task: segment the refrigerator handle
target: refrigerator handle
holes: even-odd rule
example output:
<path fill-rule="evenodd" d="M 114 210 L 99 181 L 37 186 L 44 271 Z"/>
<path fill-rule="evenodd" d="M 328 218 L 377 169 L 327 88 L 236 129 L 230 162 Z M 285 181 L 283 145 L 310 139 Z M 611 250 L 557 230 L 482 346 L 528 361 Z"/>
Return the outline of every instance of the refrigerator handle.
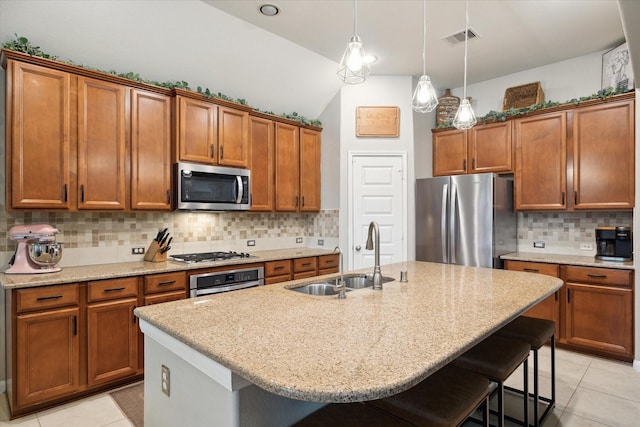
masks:
<path fill-rule="evenodd" d="M 449 263 L 456 264 L 456 240 L 458 221 L 458 198 L 457 185 L 452 183 L 450 205 L 449 236 Z"/>
<path fill-rule="evenodd" d="M 441 216 L 441 247 L 443 259 L 441 260 L 444 262 L 448 262 L 447 239 L 447 216 L 448 194 L 448 184 L 444 184 L 442 190 Z"/>

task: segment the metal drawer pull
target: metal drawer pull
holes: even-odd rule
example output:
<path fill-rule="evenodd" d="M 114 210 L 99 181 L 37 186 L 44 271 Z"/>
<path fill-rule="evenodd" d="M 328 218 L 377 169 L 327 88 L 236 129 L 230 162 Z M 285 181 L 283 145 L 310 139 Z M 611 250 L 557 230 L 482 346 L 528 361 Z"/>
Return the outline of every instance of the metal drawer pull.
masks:
<path fill-rule="evenodd" d="M 170 281 L 165 281 L 158 283 L 158 286 L 166 286 L 176 283 L 176 281 L 174 280 Z"/>
<path fill-rule="evenodd" d="M 275 265 L 274 270 L 281 270 L 285 268 L 284 266 L 276 266 Z"/>
<path fill-rule="evenodd" d="M 125 287 L 120 287 L 118 288 L 109 288 L 104 290 L 105 293 L 114 292 L 116 292 L 121 291 L 125 289 Z"/>
<path fill-rule="evenodd" d="M 76 336 L 77 334 L 77 316 L 74 315 L 73 318 L 73 335 Z"/>
<path fill-rule="evenodd" d="M 309 262 L 307 263 L 303 263 L 302 266 L 309 266 L 312 264 Z"/>
<path fill-rule="evenodd" d="M 602 279 L 607 278 L 607 275 L 599 274 L 593 274 L 589 273 L 588 276 L 588 277 L 595 278 L 600 278 Z"/>
<path fill-rule="evenodd" d="M 135 325 L 136 321 L 136 317 L 134 313 L 134 310 L 138 307 L 134 306 L 133 305 L 132 314 L 132 318 L 133 316 L 132 323 L 134 323 Z"/>
<path fill-rule="evenodd" d="M 57 295 L 53 296 L 39 297 L 35 300 L 38 301 L 42 301 L 58 299 L 62 298 L 62 295 Z"/>
<path fill-rule="evenodd" d="M 524 268 L 523 270 L 527 272 L 535 272 L 535 273 L 539 272 L 539 270 L 534 268 Z"/>

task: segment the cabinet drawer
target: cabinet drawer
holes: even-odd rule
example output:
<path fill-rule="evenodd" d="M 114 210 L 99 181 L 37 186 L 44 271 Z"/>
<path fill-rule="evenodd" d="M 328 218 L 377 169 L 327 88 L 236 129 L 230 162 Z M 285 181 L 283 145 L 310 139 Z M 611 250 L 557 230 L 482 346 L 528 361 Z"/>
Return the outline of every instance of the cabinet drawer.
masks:
<path fill-rule="evenodd" d="M 311 271 L 315 271 L 317 266 L 317 257 L 307 257 L 305 258 L 298 258 L 293 260 L 293 267 L 294 273 L 297 273 Z"/>
<path fill-rule="evenodd" d="M 559 265 L 555 264 L 521 261 L 505 260 L 505 269 L 513 271 L 529 272 L 547 275 L 555 277 L 559 277 Z"/>
<path fill-rule="evenodd" d="M 138 279 L 135 277 L 119 279 L 89 282 L 88 287 L 88 302 L 102 301 L 127 297 L 137 297 L 138 292 Z"/>
<path fill-rule="evenodd" d="M 25 289 L 19 289 L 15 292 L 18 313 L 29 311 L 74 305 L 77 305 L 79 301 L 78 284 L 66 284 L 64 285 L 47 286 Z"/>
<path fill-rule="evenodd" d="M 186 272 L 176 272 L 174 273 L 169 273 L 145 276 L 144 283 L 144 291 L 145 295 L 153 293 L 157 293 L 171 291 L 182 290 L 186 289 Z"/>
<path fill-rule="evenodd" d="M 632 281 L 632 270 L 611 269 L 592 267 L 588 267 L 566 266 L 564 280 L 585 283 L 590 283 L 631 287 Z"/>
<path fill-rule="evenodd" d="M 293 280 L 297 280 L 302 279 L 314 277 L 316 276 L 316 274 L 315 270 L 313 271 L 311 271 L 296 273 L 293 274 Z"/>
<path fill-rule="evenodd" d="M 318 257 L 318 269 L 322 269 L 337 268 L 339 267 L 339 255 L 337 254 L 332 254 L 330 255 L 323 255 Z"/>
<path fill-rule="evenodd" d="M 281 260 L 277 261 L 270 261 L 265 263 L 265 277 L 278 276 L 286 275 L 291 273 L 291 260 Z"/>

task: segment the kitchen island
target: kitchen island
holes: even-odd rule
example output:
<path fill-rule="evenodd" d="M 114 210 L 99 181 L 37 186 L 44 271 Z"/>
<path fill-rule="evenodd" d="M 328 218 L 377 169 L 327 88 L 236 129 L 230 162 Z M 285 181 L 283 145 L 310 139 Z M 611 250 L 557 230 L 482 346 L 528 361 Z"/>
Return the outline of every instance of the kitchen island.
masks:
<path fill-rule="evenodd" d="M 370 400 L 389 396 L 410 388 L 487 336 L 561 287 L 563 281 L 548 276 L 499 270 L 419 262 L 408 262 L 382 266 L 382 274 L 396 280 L 384 284 L 382 292 L 368 288 L 347 292 L 347 298 L 305 295 L 286 289 L 306 283 L 309 279 L 135 309 L 145 338 L 145 420 L 152 425 L 288 425 L 328 402 L 348 402 Z M 162 392 L 162 365 L 169 369 L 169 396 Z M 399 282 L 401 270 L 407 270 L 408 282 Z"/>

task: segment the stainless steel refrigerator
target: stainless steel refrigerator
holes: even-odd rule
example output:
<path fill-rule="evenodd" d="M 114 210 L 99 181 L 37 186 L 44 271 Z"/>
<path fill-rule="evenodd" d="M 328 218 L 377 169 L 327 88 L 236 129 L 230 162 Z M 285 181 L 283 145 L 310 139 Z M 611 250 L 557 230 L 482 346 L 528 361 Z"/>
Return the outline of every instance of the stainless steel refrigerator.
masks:
<path fill-rule="evenodd" d="M 416 180 L 416 260 L 471 266 L 501 268 L 503 264 L 499 256 L 517 250 L 517 216 L 513 209 L 513 179 L 500 177 L 495 174 L 480 174 L 460 175 Z"/>

